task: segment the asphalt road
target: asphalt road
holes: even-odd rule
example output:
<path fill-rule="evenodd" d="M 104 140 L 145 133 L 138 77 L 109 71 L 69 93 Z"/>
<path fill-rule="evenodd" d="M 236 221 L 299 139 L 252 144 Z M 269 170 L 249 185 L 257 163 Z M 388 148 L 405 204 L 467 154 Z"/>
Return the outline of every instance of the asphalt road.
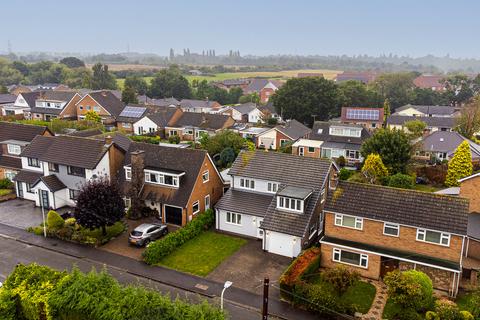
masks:
<path fill-rule="evenodd" d="M 60 270 L 70 269 L 75 265 L 83 271 L 87 272 L 94 268 L 101 270 L 104 266 L 96 262 L 85 259 L 80 259 L 67 255 L 27 244 L 10 239 L 4 238 L 0 236 L 0 282 L 3 282 L 8 275 L 14 268 L 16 264 L 20 263 L 24 264 L 35 263 L 48 266 Z M 156 282 L 148 279 L 135 276 L 107 266 L 108 271 L 123 284 L 140 284 L 154 289 L 164 294 L 170 294 L 171 297 L 179 297 L 190 302 L 197 302 L 201 299 L 205 298 L 193 293 Z M 261 315 L 257 311 L 238 306 L 226 301 L 225 308 L 228 311 L 230 319 L 261 319 Z M 209 302 L 219 304 L 218 298 L 208 299 Z M 274 319 L 270 316 L 269 319 Z"/>

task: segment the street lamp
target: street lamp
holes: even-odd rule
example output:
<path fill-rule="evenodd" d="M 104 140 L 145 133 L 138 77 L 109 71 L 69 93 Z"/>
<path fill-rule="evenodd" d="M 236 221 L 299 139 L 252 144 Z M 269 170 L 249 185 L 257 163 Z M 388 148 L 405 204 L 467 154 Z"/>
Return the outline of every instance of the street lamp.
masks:
<path fill-rule="evenodd" d="M 224 285 L 224 287 L 221 293 L 221 310 L 223 310 L 223 299 L 225 290 L 229 288 L 233 283 L 230 281 L 226 281 Z"/>

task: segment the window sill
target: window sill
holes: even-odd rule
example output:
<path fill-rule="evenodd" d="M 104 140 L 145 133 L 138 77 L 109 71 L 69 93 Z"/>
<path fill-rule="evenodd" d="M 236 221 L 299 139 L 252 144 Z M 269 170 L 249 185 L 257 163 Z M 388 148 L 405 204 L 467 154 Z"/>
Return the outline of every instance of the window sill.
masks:
<path fill-rule="evenodd" d="M 335 261 L 334 262 L 343 264 L 353 266 L 359 268 L 368 269 L 368 263 L 367 266 L 356 265 L 356 264 L 344 262 L 343 261 L 339 261 L 331 259 L 333 260 L 331 261 Z"/>

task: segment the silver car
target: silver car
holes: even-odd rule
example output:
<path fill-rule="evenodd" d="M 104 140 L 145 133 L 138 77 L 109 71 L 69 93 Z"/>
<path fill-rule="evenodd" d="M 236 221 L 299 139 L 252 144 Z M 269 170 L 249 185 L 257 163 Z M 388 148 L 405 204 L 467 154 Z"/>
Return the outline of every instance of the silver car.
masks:
<path fill-rule="evenodd" d="M 145 246 L 152 241 L 160 238 L 168 233 L 167 225 L 161 224 L 149 224 L 145 223 L 138 226 L 130 233 L 129 238 L 129 244 L 137 246 Z"/>

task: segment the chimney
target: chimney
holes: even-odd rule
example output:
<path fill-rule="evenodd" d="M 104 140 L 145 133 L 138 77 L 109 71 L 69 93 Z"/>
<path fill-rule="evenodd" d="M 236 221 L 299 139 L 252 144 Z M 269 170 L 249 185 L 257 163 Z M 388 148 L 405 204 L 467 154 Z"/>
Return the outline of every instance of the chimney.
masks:
<path fill-rule="evenodd" d="M 339 180 L 338 173 L 336 170 L 332 170 L 329 177 L 329 189 L 331 190 L 335 190 L 337 187 Z"/>
<path fill-rule="evenodd" d="M 107 135 L 109 136 L 105 137 L 105 146 L 110 146 L 112 143 L 113 139 L 111 135 Z"/>
<path fill-rule="evenodd" d="M 130 157 L 131 163 L 132 181 L 144 181 L 145 155 L 145 151 L 141 150 L 137 150 L 132 152 L 131 151 Z"/>

